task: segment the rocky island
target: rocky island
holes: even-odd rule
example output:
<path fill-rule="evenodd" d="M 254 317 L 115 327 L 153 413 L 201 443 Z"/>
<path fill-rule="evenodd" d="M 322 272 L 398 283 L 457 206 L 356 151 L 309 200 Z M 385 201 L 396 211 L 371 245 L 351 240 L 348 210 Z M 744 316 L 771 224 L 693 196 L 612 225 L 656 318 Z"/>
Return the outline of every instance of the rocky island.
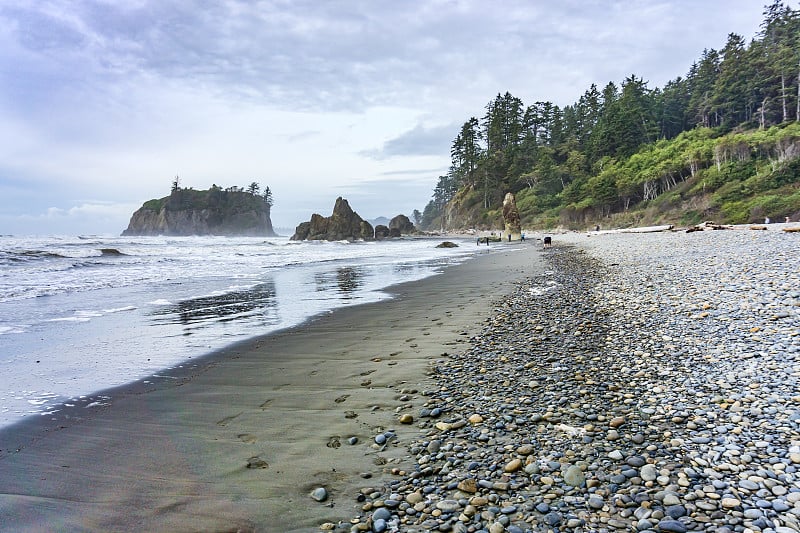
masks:
<path fill-rule="evenodd" d="M 170 195 L 160 199 L 149 200 L 132 215 L 127 229 L 122 232 L 122 236 L 142 236 L 163 235 L 180 236 L 201 235 L 236 236 L 275 236 L 270 216 L 272 198 L 268 187 L 259 195 L 257 185 L 253 184 L 246 190 L 239 187 L 221 188 L 216 185 L 205 191 L 177 187 L 175 183 Z"/>
<path fill-rule="evenodd" d="M 315 213 L 308 222 L 304 222 L 298 225 L 291 239 L 296 241 L 305 240 L 326 240 L 330 241 L 353 240 L 360 240 L 371 241 L 375 239 L 375 232 L 371 224 L 360 217 L 349 205 L 347 200 L 339 197 L 336 201 L 331 217 L 324 217 Z"/>
<path fill-rule="evenodd" d="M 298 225 L 291 240 L 319 240 L 336 241 L 347 240 L 351 241 L 358 240 L 372 241 L 399 237 L 406 235 L 419 233 L 417 229 L 407 216 L 401 214 L 394 217 L 389 221 L 388 226 L 381 224 L 374 227 L 352 210 L 347 200 L 340 197 L 336 200 L 332 215 L 328 217 L 324 217 L 318 214 L 313 214 L 310 220 Z"/>

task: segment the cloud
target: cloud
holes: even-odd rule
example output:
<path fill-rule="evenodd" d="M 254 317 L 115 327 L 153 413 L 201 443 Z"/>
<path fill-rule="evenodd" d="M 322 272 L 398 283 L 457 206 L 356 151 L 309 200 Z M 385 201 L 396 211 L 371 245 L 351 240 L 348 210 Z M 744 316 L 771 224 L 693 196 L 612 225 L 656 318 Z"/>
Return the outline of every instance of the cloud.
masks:
<path fill-rule="evenodd" d="M 409 130 L 394 138 L 386 141 L 380 148 L 362 151 L 361 155 L 378 160 L 385 160 L 393 157 L 414 156 L 438 156 L 449 153 L 450 144 L 458 130 L 454 124 L 442 126 L 427 127 L 418 123 L 413 129 Z"/>
<path fill-rule="evenodd" d="M 420 175 L 426 175 L 430 176 L 433 175 L 438 176 L 444 173 L 448 170 L 446 167 L 440 167 L 438 168 L 413 169 L 408 169 L 389 171 L 380 173 L 383 176 L 397 176 Z"/>
<path fill-rule="evenodd" d="M 0 161 L 0 223 L 26 211 L 61 232 L 69 220 L 83 220 L 74 207 L 93 204 L 85 199 L 98 198 L 115 206 L 165 195 L 176 172 L 196 189 L 218 184 L 242 185 L 254 180 L 272 187 L 277 199 L 273 220 L 288 226 L 330 206 L 344 186 L 377 213 L 421 208 L 449 163 L 449 149 L 460 125 L 471 116 L 482 117 L 486 103 L 498 93 L 510 92 L 528 104 L 545 99 L 561 105 L 573 104 L 592 82 L 601 86 L 635 73 L 656 86 L 685 73 L 704 48 L 722 46 L 730 30 L 750 38 L 759 27 L 761 6 L 751 0 L 564 0 L 557 2 L 458 0 L 357 0 L 321 2 L 314 0 L 221 0 L 199 4 L 188 0 L 42 0 L 1 0 L 0 9 Z M 49 219 L 41 214 L 54 205 L 58 210 Z M 117 231 L 118 222 L 108 222 L 108 231 Z"/>
<path fill-rule="evenodd" d="M 454 109 L 473 114 L 494 94 L 508 90 L 527 101 L 550 100 L 560 105 L 570 104 L 592 83 L 618 82 L 633 73 L 659 84 L 685 73 L 704 47 L 721 46 L 730 27 L 721 19 L 711 27 L 721 27 L 717 43 L 707 29 L 708 12 L 719 18 L 722 2 L 642 0 L 636 2 L 567 0 L 557 3 L 534 3 L 524 0 L 507 0 L 492 6 L 478 0 L 401 2 L 358 0 L 348 2 L 280 1 L 206 3 L 201 10 L 193 2 L 144 0 L 137 2 L 75 2 L 71 0 L 52 0 L 45 2 L 12 1 L 0 9 L 0 32 L 6 35 L 0 62 L 27 57 L 20 65 L 28 74 L 16 83 L 20 96 L 44 102 L 61 95 L 91 96 L 104 86 L 123 87 L 135 80 L 158 80 L 166 84 L 189 85 L 222 98 L 268 105 L 282 110 L 357 112 L 373 106 L 438 107 L 442 114 Z M 742 27 L 752 13 L 732 6 L 723 13 Z"/>
<path fill-rule="evenodd" d="M 38 211 L 32 210 L 24 214 L 16 214 L 0 213 L 0 226 L 2 233 L 19 235 L 42 234 L 54 234 L 54 228 L 62 228 L 61 232 L 56 229 L 55 233 L 64 234 L 74 234 L 105 233 L 117 236 L 127 225 L 131 215 L 140 205 L 125 203 L 87 202 L 66 208 L 54 207 L 46 207 Z"/>

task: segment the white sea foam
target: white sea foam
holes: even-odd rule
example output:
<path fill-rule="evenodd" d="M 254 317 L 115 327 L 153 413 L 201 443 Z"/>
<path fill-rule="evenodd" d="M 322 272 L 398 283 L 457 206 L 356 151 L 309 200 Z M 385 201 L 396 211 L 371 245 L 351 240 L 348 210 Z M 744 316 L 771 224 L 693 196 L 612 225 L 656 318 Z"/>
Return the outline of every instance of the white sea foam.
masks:
<path fill-rule="evenodd" d="M 136 310 L 138 308 L 135 306 L 124 306 L 126 307 L 122 307 L 111 309 L 104 309 L 103 312 L 109 314 L 117 313 L 121 312 L 130 311 Z"/>
<path fill-rule="evenodd" d="M 63 317 L 48 319 L 48 322 L 87 322 L 91 320 L 91 317 L 75 316 L 69 317 Z"/>

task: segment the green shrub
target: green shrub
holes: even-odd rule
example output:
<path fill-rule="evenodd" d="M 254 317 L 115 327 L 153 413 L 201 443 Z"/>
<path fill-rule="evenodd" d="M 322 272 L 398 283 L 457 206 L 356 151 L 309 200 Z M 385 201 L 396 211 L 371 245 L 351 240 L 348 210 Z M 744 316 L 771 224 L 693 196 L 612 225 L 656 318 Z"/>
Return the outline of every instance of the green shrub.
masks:
<path fill-rule="evenodd" d="M 723 218 L 722 222 L 732 224 L 743 224 L 748 222 L 750 217 L 750 208 L 746 202 L 742 201 L 736 201 L 723 204 L 720 208 L 720 213 Z"/>
<path fill-rule="evenodd" d="M 143 208 L 155 211 L 160 211 L 165 203 L 166 197 L 161 199 L 152 199 L 147 201 L 143 204 Z"/>

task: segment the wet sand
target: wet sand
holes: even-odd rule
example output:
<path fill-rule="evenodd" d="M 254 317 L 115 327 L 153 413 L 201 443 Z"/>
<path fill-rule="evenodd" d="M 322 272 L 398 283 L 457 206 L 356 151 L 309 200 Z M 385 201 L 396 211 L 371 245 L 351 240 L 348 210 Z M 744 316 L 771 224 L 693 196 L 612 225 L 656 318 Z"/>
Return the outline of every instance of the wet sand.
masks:
<path fill-rule="evenodd" d="M 183 374 L 156 384 L 139 383 L 109 392 L 113 399 L 108 407 L 85 409 L 83 420 L 29 421 L 0 432 L 0 531 L 62 530 L 115 531 L 318 531 L 321 523 L 344 521 L 358 512 L 355 496 L 360 488 L 389 478 L 391 469 L 404 469 L 406 454 L 403 444 L 419 431 L 412 425 L 401 425 L 397 419 L 402 412 L 415 416 L 424 400 L 423 391 L 432 386 L 425 374 L 430 361 L 445 352 L 456 350 L 478 331 L 491 310 L 491 303 L 513 288 L 512 281 L 541 271 L 540 248 L 534 241 L 504 246 L 509 252 L 486 254 L 427 279 L 390 288 L 393 300 L 341 309 L 295 328 L 216 352 Z M 399 435 L 383 450 L 372 443 L 375 435 L 392 428 Z M 308 493 L 321 486 L 330 494 L 325 502 L 315 502 Z"/>

